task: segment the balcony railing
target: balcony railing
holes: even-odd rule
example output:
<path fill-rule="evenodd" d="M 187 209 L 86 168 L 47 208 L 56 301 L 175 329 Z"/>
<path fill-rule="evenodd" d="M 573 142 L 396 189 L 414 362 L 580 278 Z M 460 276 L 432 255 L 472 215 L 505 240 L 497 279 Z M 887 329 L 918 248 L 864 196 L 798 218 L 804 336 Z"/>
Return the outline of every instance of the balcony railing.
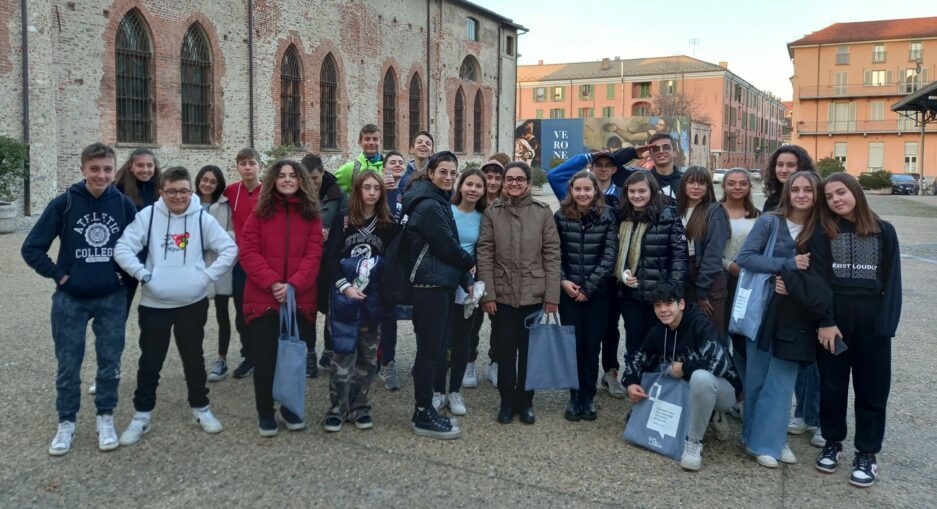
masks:
<path fill-rule="evenodd" d="M 884 51 L 874 51 L 873 53 L 873 57 L 872 59 L 873 63 L 882 63 L 886 62 L 886 57 L 887 53 L 883 50 Z"/>
<path fill-rule="evenodd" d="M 916 62 L 923 59 L 923 49 L 912 49 L 908 51 L 909 58 L 909 62 Z"/>
<path fill-rule="evenodd" d="M 859 83 L 834 85 L 804 86 L 799 87 L 799 99 L 807 99 L 845 98 L 854 97 L 878 97 L 907 95 L 920 89 L 922 85 L 916 81 L 908 81 L 878 85 Z"/>
<path fill-rule="evenodd" d="M 878 121 L 837 121 L 815 122 L 805 122 L 796 124 L 796 130 L 799 135 L 825 135 L 848 134 L 886 134 L 919 133 L 921 128 L 914 121 L 906 120 L 892 120 Z M 937 124 L 928 124 L 925 132 L 931 133 L 937 132 Z"/>

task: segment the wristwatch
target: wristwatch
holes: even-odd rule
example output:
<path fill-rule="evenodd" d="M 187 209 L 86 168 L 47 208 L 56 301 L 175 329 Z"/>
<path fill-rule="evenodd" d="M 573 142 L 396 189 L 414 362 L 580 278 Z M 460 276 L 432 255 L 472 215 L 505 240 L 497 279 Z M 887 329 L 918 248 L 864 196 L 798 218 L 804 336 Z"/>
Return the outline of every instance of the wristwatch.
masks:
<path fill-rule="evenodd" d="M 150 274 L 146 274 L 140 281 L 141 285 L 144 285 L 151 281 L 152 277 L 152 275 Z"/>

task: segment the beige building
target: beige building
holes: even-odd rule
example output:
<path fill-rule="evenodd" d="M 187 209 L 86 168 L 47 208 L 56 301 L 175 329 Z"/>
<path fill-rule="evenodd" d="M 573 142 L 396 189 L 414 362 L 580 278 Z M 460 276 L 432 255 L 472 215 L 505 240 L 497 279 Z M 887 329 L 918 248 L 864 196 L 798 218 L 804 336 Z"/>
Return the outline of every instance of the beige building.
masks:
<path fill-rule="evenodd" d="M 802 146 L 816 158 L 835 157 L 845 164 L 848 171 L 855 174 L 870 170 L 885 169 L 894 172 L 921 172 L 920 164 L 923 160 L 923 174 L 932 178 L 937 172 L 937 126 L 929 124 L 922 141 L 921 127 L 915 120 L 891 111 L 891 105 L 937 78 L 937 17 L 834 24 L 788 44 L 789 52 L 794 64 L 793 87 L 793 130 L 791 142 Z"/>
<path fill-rule="evenodd" d="M 329 169 L 357 153 L 358 129 L 367 122 L 382 126 L 384 149 L 406 149 L 415 130 L 426 129 L 435 135 L 438 149 L 452 149 L 466 160 L 481 160 L 513 146 L 517 37 L 523 26 L 465 0 L 376 2 L 279 0 L 274 2 L 217 0 L 27 0 L 24 25 L 19 1 L 0 1 L 0 129 L 1 134 L 31 141 L 30 207 L 35 214 L 66 184 L 78 179 L 79 152 L 85 145 L 100 140 L 117 147 L 119 163 L 134 147 L 151 147 L 164 165 L 183 165 L 194 171 L 208 163 L 233 171 L 235 151 L 249 145 L 263 152 L 282 145 L 292 146 L 295 154 L 320 151 Z"/>

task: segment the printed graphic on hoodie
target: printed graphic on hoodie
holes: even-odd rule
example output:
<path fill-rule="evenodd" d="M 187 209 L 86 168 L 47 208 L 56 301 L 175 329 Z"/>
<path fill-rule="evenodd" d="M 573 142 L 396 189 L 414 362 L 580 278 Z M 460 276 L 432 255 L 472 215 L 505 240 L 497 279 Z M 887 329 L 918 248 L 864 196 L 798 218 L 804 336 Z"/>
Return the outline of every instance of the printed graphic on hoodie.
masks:
<path fill-rule="evenodd" d="M 188 243 L 190 236 L 190 232 L 186 232 L 178 234 L 172 234 L 171 239 L 180 250 L 184 250 Z"/>
<path fill-rule="evenodd" d="M 878 269 L 880 240 L 879 235 L 860 236 L 854 233 L 843 233 L 838 234 L 831 242 L 831 250 L 833 258 L 833 270 L 836 277 L 846 279 L 865 279 L 873 281 L 877 279 Z"/>
<path fill-rule="evenodd" d="M 83 215 L 77 220 L 73 229 L 76 233 L 83 236 L 88 247 L 77 247 L 73 256 L 77 259 L 82 259 L 87 263 L 106 263 L 111 261 L 113 257 L 113 247 L 107 247 L 113 235 L 117 236 L 120 232 L 120 224 L 116 218 L 105 212 L 92 212 Z"/>

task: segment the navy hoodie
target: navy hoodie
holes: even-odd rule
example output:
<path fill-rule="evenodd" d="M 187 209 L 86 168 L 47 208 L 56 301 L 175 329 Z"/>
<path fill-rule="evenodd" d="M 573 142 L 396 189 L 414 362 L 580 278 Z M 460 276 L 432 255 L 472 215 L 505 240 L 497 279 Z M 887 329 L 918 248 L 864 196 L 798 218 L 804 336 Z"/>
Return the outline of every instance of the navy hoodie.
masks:
<path fill-rule="evenodd" d="M 45 209 L 23 243 L 21 253 L 27 264 L 42 276 L 53 279 L 57 286 L 62 277 L 69 275 L 68 279 L 60 289 L 76 297 L 96 297 L 110 294 L 121 287 L 117 266 L 113 258 L 114 246 L 128 224 L 132 222 L 137 211 L 132 201 L 111 185 L 97 199 L 86 189 L 85 181 L 73 184 L 65 193 L 55 198 Z M 56 237 L 60 238 L 59 251 L 55 263 L 47 253 Z"/>

